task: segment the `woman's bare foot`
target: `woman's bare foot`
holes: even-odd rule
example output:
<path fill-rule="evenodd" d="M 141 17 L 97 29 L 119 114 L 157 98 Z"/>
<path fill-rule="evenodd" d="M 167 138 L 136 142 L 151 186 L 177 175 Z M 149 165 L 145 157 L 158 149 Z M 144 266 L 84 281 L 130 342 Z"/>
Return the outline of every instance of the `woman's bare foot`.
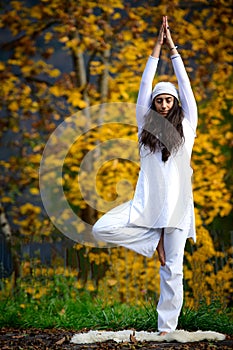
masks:
<path fill-rule="evenodd" d="M 162 332 L 161 333 L 160 331 L 159 336 L 164 336 L 169 333 L 164 331 Z"/>
<path fill-rule="evenodd" d="M 166 265 L 165 264 L 165 258 L 164 243 L 164 230 L 163 228 L 159 243 L 158 244 L 157 249 L 159 260 L 162 266 Z"/>

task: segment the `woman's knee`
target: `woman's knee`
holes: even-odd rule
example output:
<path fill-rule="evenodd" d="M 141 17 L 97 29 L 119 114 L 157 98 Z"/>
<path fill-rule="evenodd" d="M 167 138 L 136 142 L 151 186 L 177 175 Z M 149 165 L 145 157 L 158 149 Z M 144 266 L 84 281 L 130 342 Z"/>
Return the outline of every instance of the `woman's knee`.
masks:
<path fill-rule="evenodd" d="M 99 224 L 98 226 L 98 221 L 97 223 L 93 225 L 92 229 L 92 233 L 93 235 L 96 239 L 100 239 L 101 235 L 101 228 Z"/>

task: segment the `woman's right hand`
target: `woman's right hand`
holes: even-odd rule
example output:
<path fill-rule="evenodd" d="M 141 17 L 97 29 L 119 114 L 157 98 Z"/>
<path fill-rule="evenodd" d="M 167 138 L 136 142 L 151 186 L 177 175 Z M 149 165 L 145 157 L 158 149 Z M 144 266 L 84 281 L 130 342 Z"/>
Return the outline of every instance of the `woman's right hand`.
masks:
<path fill-rule="evenodd" d="M 165 31 L 165 16 L 163 16 L 163 22 L 160 28 L 160 29 L 157 42 L 162 46 L 165 42 L 164 33 L 165 33 L 164 29 Z"/>

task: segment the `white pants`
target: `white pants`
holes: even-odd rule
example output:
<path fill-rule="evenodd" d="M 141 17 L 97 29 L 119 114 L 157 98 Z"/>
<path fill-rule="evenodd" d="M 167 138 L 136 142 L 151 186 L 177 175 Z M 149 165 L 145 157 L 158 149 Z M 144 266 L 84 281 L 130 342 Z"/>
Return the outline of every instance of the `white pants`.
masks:
<path fill-rule="evenodd" d="M 188 235 L 189 227 L 185 230 L 175 229 L 168 233 L 164 232 L 164 246 L 166 261 L 165 266 L 160 266 L 160 298 L 157 306 L 158 318 L 158 331 L 163 331 L 170 332 L 175 330 L 177 326 L 179 316 L 183 302 L 183 259 L 186 240 Z M 96 223 L 93 227 L 93 234 L 96 239 L 101 241 L 123 246 L 145 256 L 150 257 L 154 254 L 161 236 L 162 228 L 151 228 L 128 225 L 129 212 L 130 208 L 129 201 L 103 215 Z"/>

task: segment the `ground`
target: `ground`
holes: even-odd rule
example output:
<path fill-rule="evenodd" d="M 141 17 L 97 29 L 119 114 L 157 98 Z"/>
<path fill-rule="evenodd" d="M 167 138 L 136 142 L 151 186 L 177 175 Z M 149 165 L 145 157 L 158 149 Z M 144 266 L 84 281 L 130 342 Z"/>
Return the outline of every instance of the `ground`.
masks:
<path fill-rule="evenodd" d="M 124 343 L 118 344 L 114 341 L 110 341 L 103 343 L 99 343 L 87 345 L 70 344 L 71 337 L 78 332 L 77 331 L 73 331 L 54 329 L 47 329 L 43 330 L 37 329 L 20 329 L 2 328 L 0 331 L 0 346 L 1 350 L 61 350 L 90 350 L 94 349 L 105 350 L 114 350 L 118 349 L 125 350 L 131 349 L 132 350 L 141 349 L 145 350 L 156 349 L 177 350 L 175 349 L 184 350 L 200 350 L 233 349 L 233 337 L 227 337 L 224 341 L 218 342 L 206 342 L 206 341 L 191 343 L 187 343 L 183 344 L 174 342 L 175 343 L 157 343 L 153 342 L 139 343 L 132 341 L 129 343 Z"/>

